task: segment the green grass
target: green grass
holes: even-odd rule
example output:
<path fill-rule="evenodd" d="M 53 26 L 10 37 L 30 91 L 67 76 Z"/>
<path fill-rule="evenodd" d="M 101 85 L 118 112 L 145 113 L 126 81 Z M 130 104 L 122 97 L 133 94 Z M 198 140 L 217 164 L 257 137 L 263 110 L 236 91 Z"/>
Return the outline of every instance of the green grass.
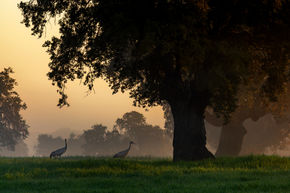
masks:
<path fill-rule="evenodd" d="M 256 193 L 266 192 L 285 193 L 290 192 L 290 158 L 273 157 L 265 156 L 248 156 L 250 157 L 230 158 L 221 158 L 214 160 L 207 160 L 196 162 L 179 162 L 175 163 L 169 160 L 163 159 L 144 159 L 132 158 L 123 160 L 119 160 L 108 158 L 89 158 L 73 157 L 63 158 L 59 160 L 51 160 L 47 158 L 0 158 L 0 192 L 3 193 L 99 193 L 113 192 L 128 193 L 132 192 L 141 193 L 145 192 L 160 193 L 175 193 L 177 192 L 184 193 L 188 192 L 193 193 L 236 193 L 243 192 Z"/>

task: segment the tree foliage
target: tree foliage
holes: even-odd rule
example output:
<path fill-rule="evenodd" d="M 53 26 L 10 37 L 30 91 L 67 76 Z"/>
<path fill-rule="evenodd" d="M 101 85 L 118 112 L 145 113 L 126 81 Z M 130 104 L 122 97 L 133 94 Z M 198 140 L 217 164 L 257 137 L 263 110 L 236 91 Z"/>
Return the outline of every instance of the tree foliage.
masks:
<path fill-rule="evenodd" d="M 5 68 L 0 74 L 0 146 L 5 147 L 13 151 L 15 146 L 19 140 L 24 139 L 28 136 L 28 126 L 25 121 L 20 114 L 20 111 L 26 109 L 26 105 L 21 99 L 17 92 L 14 90 L 16 85 L 17 85 L 16 80 L 11 77 L 11 73 L 13 73 L 12 68 Z"/>
<path fill-rule="evenodd" d="M 66 96 L 63 92 L 67 80 L 73 80 L 77 78 L 85 78 L 84 84 L 92 88 L 94 78 L 103 77 L 108 81 L 114 92 L 129 90 L 132 97 L 141 105 L 152 105 L 174 97 L 175 91 L 185 91 L 189 89 L 193 92 L 200 91 L 209 92 L 212 104 L 217 112 L 229 112 L 233 110 L 238 85 L 248 72 L 248 60 L 251 55 L 250 51 L 263 52 L 261 68 L 268 76 L 263 89 L 274 98 L 276 91 L 281 90 L 287 78 L 287 67 L 289 56 L 289 2 L 285 0 L 270 1 L 250 0 L 242 0 L 229 2 L 221 0 L 204 0 L 202 5 L 199 1 L 151 0 L 136 1 L 124 0 L 94 0 L 69 1 L 65 0 L 32 0 L 26 3 L 21 2 L 19 6 L 24 15 L 23 23 L 32 29 L 33 35 L 42 36 L 46 24 L 50 18 L 62 15 L 59 21 L 61 37 L 53 37 L 44 44 L 51 56 L 49 78 L 58 85 L 60 94 L 64 95 L 59 104 L 66 104 Z"/>

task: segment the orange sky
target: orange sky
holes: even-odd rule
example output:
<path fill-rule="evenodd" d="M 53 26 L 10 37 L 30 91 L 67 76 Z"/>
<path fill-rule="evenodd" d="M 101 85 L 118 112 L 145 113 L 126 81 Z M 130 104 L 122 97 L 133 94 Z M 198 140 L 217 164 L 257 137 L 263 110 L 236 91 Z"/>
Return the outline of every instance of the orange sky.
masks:
<path fill-rule="evenodd" d="M 39 39 L 31 34 L 30 30 L 20 23 L 21 19 L 21 13 L 16 6 L 21 0 L 0 0 L 0 71 L 9 66 L 13 68 L 15 72 L 13 76 L 18 82 L 17 90 L 21 97 L 26 103 L 29 108 L 21 113 L 30 126 L 30 136 L 26 141 L 30 147 L 31 155 L 33 146 L 39 133 L 55 133 L 57 129 L 69 128 L 78 133 L 96 123 L 101 123 L 109 127 L 111 127 L 116 119 L 125 113 L 134 110 L 144 114 L 150 124 L 158 125 L 163 127 L 164 123 L 162 107 L 155 107 L 146 112 L 140 108 L 132 107 L 132 101 L 127 94 L 122 94 L 112 95 L 111 91 L 103 80 L 97 80 L 95 83 L 95 92 L 87 96 L 86 93 L 87 89 L 77 80 L 69 85 L 67 92 L 69 96 L 70 107 L 60 109 L 56 106 L 58 99 L 58 95 L 56 92 L 56 88 L 52 86 L 46 75 L 49 70 L 48 67 L 49 57 L 42 45 L 45 38 Z M 57 32 L 53 28 L 53 23 L 47 26 L 46 39 L 52 34 Z M 62 134 L 68 137 L 68 133 Z"/>

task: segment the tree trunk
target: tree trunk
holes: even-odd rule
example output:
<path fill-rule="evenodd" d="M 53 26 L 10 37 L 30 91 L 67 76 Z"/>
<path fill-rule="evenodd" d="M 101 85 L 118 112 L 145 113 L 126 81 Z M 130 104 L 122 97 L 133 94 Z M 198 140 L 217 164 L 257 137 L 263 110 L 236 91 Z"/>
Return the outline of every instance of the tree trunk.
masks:
<path fill-rule="evenodd" d="M 237 122 L 233 121 L 228 124 L 223 126 L 222 129 L 219 143 L 218 148 L 215 155 L 218 156 L 238 156 L 240 152 L 242 147 L 243 139 L 246 133 L 246 130 L 243 125 L 243 122 Z"/>
<path fill-rule="evenodd" d="M 198 98 L 196 98 L 189 100 L 181 100 L 175 101 L 171 103 L 171 107 L 174 120 L 174 128 L 173 149 L 174 147 L 173 156 L 173 161 L 185 160 L 190 161 L 195 160 L 199 160 L 207 158 L 214 158 L 213 154 L 209 152 L 206 146 L 206 134 L 204 122 L 204 112 L 206 105 L 202 103 L 202 99 Z"/>

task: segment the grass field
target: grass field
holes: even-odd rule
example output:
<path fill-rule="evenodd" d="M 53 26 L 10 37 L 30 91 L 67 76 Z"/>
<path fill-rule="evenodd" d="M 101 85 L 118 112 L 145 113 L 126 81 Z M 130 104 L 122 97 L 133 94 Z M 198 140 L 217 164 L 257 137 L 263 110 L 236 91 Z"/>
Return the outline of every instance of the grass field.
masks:
<path fill-rule="evenodd" d="M 179 162 L 175 163 L 169 160 L 161 159 L 131 158 L 123 160 L 119 160 L 106 158 L 93 158 L 69 157 L 58 160 L 52 160 L 45 158 L 0 158 L 0 193 L 93 193 L 120 192 L 124 193 L 137 192 L 135 193 L 149 192 L 164 193 L 171 192 L 213 193 L 244 192 L 255 193 L 266 192 L 285 193 L 290 192 L 290 158 L 286 158 L 263 156 L 248 156 L 250 157 L 230 158 L 221 158 L 214 160 L 208 160 L 196 162 Z"/>

